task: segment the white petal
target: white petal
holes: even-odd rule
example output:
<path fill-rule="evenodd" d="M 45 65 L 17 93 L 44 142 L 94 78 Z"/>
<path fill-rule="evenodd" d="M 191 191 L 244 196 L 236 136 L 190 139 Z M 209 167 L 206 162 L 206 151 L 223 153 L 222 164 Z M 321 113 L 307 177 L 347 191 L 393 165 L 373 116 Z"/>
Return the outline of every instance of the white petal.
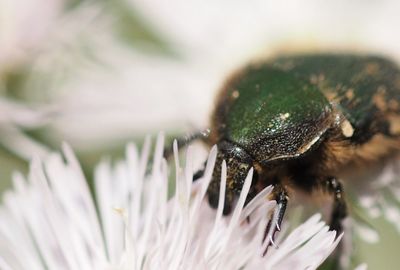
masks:
<path fill-rule="evenodd" d="M 203 177 L 198 187 L 192 186 L 193 166 L 191 157 L 196 152 L 189 148 L 184 169 L 177 162 L 176 193 L 172 198 L 167 199 L 168 183 L 167 162 L 162 158 L 164 141 L 161 134 L 157 140 L 151 175 L 146 175 L 146 162 L 149 155 L 149 140 L 145 144 L 140 159 L 133 144 L 127 147 L 127 158 L 113 166 L 107 161 L 101 162 L 96 169 L 94 185 L 99 216 L 78 163 L 70 148 L 64 144 L 65 163 L 60 155 L 50 155 L 45 161 L 34 160 L 27 182 L 21 175 L 15 175 L 15 191 L 6 193 L 5 202 L 0 211 L 0 265 L 5 269 L 43 269 L 45 264 L 49 269 L 227 269 L 245 268 L 279 269 L 295 265 L 303 269 L 317 267 L 330 253 L 337 244 L 341 236 L 335 240 L 335 232 L 329 232 L 326 225 L 320 221 L 320 215 L 316 215 L 292 232 L 287 238 L 279 237 L 279 249 L 269 251 L 265 257 L 259 256 L 264 232 L 269 214 L 276 202 L 270 202 L 266 197 L 271 191 L 271 187 L 267 188 L 249 204 L 243 208 L 252 181 L 252 169 L 248 174 L 234 211 L 230 217 L 222 217 L 223 199 L 217 211 L 211 210 L 204 199 L 211 178 L 216 157 L 216 147 L 211 150 Z M 222 173 L 221 198 L 225 198 L 226 164 L 222 163 Z M 247 214 L 251 214 L 251 223 L 245 221 Z M 177 148 L 175 143 L 175 155 L 177 158 Z"/>

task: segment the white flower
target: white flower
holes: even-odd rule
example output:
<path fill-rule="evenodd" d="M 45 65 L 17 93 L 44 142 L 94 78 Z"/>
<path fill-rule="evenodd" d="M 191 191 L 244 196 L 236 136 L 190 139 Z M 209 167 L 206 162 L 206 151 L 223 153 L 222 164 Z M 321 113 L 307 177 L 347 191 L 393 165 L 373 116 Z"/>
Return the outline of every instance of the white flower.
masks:
<path fill-rule="evenodd" d="M 55 26 L 54 23 L 61 12 L 63 8 L 64 0 L 26 0 L 22 1 L 6 0 L 2 0 L 0 3 L 0 63 L 2 63 L 0 67 L 0 78 L 2 73 L 32 58 L 45 44 L 49 34 Z"/>
<path fill-rule="evenodd" d="M 400 234 L 400 210 L 399 206 L 400 200 L 400 159 L 396 158 L 389 161 L 381 168 L 372 171 L 368 170 L 363 174 L 358 177 L 362 179 L 353 179 L 360 182 L 359 188 L 355 190 L 358 205 L 364 209 L 370 218 L 375 219 L 382 217 L 394 226 L 398 233 Z M 361 222 L 355 224 L 356 231 L 361 238 L 369 242 L 376 242 L 380 239 L 378 233 Z M 369 184 L 365 186 L 365 182 L 369 182 Z"/>
<path fill-rule="evenodd" d="M 247 177 L 235 210 L 229 218 L 222 216 L 222 199 L 217 211 L 211 210 L 203 199 L 212 173 L 216 155 L 216 148 L 211 149 L 204 177 L 198 182 L 192 183 L 193 170 L 192 159 L 193 152 L 188 150 L 185 168 L 181 170 L 176 153 L 176 192 L 168 199 L 168 177 L 166 160 L 162 159 L 163 137 L 159 136 L 157 142 L 151 175 L 146 174 L 147 161 L 150 151 L 149 139 L 145 143 L 140 158 L 134 145 L 128 146 L 126 160 L 117 163 L 113 169 L 109 162 L 102 162 L 97 168 L 94 182 L 95 200 L 91 196 L 88 185 L 69 146 L 63 146 L 65 160 L 58 154 L 50 155 L 43 163 L 38 160 L 33 161 L 28 179 L 17 173 L 14 178 L 14 191 L 6 192 L 0 212 L 0 269 L 20 269 L 163 269 L 316 269 L 329 255 L 341 239 L 320 220 L 320 215 L 315 215 L 288 235 L 283 231 L 277 239 L 278 249 L 270 248 L 265 257 L 260 256 L 265 249 L 261 244 L 268 218 L 267 212 L 273 209 L 275 202 L 265 199 L 272 189 L 268 187 L 243 209 L 243 204 L 251 183 L 252 171 Z M 250 214 L 250 223 L 245 219 Z M 221 181 L 227 181 L 224 176 Z"/>
<path fill-rule="evenodd" d="M 49 149 L 45 146 L 23 133 L 23 130 L 27 130 L 41 127 L 48 123 L 54 114 L 54 110 L 49 106 L 45 106 L 38 108 L 0 97 L 0 145 L 6 148 L 13 153 L 22 158 L 28 160 L 35 156 L 45 157 L 49 153 Z"/>
<path fill-rule="evenodd" d="M 56 84 L 60 84 L 60 80 L 55 71 L 61 69 L 60 65 L 65 70 L 68 65 L 76 69 L 79 62 L 72 55 L 79 43 L 71 44 L 70 40 L 76 40 L 80 33 L 85 30 L 86 21 L 97 15 L 98 9 L 83 6 L 76 12 L 65 12 L 67 0 L 28 0 L 24 1 L 0 0 L 0 7 L 0 136 L 0 145 L 19 157 L 26 160 L 31 159 L 34 155 L 43 157 L 49 153 L 49 148 L 25 134 L 24 130 L 37 129 L 50 124 L 60 112 L 59 104 L 50 104 L 44 101 L 30 104 L 30 101 L 19 101 L 10 99 L 6 95 L 16 90 L 28 92 L 26 99 L 39 100 L 44 96 L 46 91 L 52 91 L 50 84 L 39 83 L 44 77 Z M 8 76 L 23 74 L 17 83 L 28 86 L 25 88 L 9 89 Z M 38 93 L 34 89 L 39 89 Z"/>

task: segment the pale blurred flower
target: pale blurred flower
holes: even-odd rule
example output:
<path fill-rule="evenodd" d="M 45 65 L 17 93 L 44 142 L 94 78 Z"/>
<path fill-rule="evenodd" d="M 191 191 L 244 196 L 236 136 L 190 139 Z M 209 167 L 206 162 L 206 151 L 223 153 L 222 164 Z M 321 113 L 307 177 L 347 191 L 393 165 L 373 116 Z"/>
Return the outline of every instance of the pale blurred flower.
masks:
<path fill-rule="evenodd" d="M 202 128 L 207 127 L 215 93 L 232 70 L 236 69 L 259 55 L 270 55 L 277 51 L 302 49 L 315 50 L 337 50 L 372 51 L 400 59 L 398 48 L 400 37 L 395 34 L 400 21 L 398 14 L 399 2 L 394 0 L 377 1 L 341 0 L 327 3 L 316 0 L 308 1 L 267 1 L 263 0 L 241 1 L 195 1 L 173 0 L 169 1 L 151 0 L 123 0 L 126 11 L 136 14 L 156 32 L 172 50 L 173 53 L 153 53 L 145 52 L 135 47 L 141 40 L 133 40 L 130 48 L 118 40 L 97 43 L 97 47 L 92 48 L 92 53 L 102 60 L 101 64 L 83 72 L 58 89 L 53 95 L 54 100 L 59 102 L 63 112 L 54 127 L 63 137 L 80 149 L 93 147 L 141 133 L 153 132 L 161 129 L 179 131 L 189 128 Z M 112 14 L 102 13 L 93 24 L 106 20 L 108 24 L 104 29 L 112 29 L 112 22 L 118 19 Z M 98 32 L 90 30 L 87 34 L 87 38 L 99 36 Z"/>
<path fill-rule="evenodd" d="M 82 1 L 67 9 L 68 0 L 36 0 L 22 1 L 4 0 L 0 4 L 0 29 L 0 62 L 14 65 L 24 59 L 31 58 L 31 71 L 25 91 L 30 98 L 49 100 L 57 106 L 60 112 L 52 125 L 53 136 L 67 140 L 78 149 L 91 149 L 121 140 L 162 129 L 176 131 L 191 128 L 202 128 L 207 127 L 215 93 L 230 72 L 260 55 L 270 55 L 277 51 L 302 49 L 315 50 L 337 50 L 372 51 L 400 59 L 397 45 L 400 41 L 399 35 L 394 34 L 399 23 L 398 8 L 400 3 L 394 0 L 374 1 L 342 0 L 326 3 L 316 0 L 301 2 L 291 0 L 283 2 L 259 0 L 244 1 L 198 1 L 122 0 L 113 5 L 122 5 L 124 14 L 129 14 L 155 32 L 171 51 L 167 52 L 144 50 L 140 38 L 133 39 L 130 43 L 122 42 L 117 30 L 122 25 L 121 16 L 112 5 L 102 1 Z M 36 83 L 45 75 L 48 84 Z"/>
<path fill-rule="evenodd" d="M 400 159 L 394 159 L 387 162 L 383 168 L 372 172 L 368 171 L 359 177 L 364 179 L 358 180 L 362 183 L 358 189 L 355 189 L 358 203 L 366 212 L 370 218 L 374 219 L 382 217 L 394 226 L 400 235 Z M 377 232 L 361 223 L 356 223 L 356 230 L 363 239 L 369 242 L 376 242 L 379 240 L 379 236 Z M 368 185 L 364 184 L 369 181 Z"/>
<path fill-rule="evenodd" d="M 0 145 L 6 148 L 13 153 L 22 158 L 28 160 L 35 156 L 43 157 L 49 153 L 49 149 L 45 146 L 23 133 L 23 130 L 28 130 L 41 127 L 42 126 L 49 123 L 54 112 L 50 107 L 43 107 L 37 108 L 23 104 L 4 98 L 0 98 Z"/>
<path fill-rule="evenodd" d="M 399 21 L 397 14 L 399 2 L 394 0 L 374 2 L 340 0 L 327 3 L 315 0 L 304 2 L 291 0 L 283 2 L 259 0 L 244 1 L 198 1 L 122 0 L 113 4 L 122 6 L 123 10 L 155 32 L 171 51 L 163 52 L 143 49 L 143 41 L 137 38 L 128 43 L 122 41 L 118 29 L 123 25 L 121 13 L 115 12 L 113 5 L 103 1 L 81 1 L 69 10 L 65 7 L 70 1 L 28 0 L 22 4 L 12 0 L 5 0 L 0 2 L 0 15 L 5 24 L 0 24 L 0 59 L 4 68 L 4 61 L 13 65 L 29 60 L 31 73 L 28 77 L 25 92 L 28 99 L 49 101 L 60 110 L 47 135 L 68 140 L 77 150 L 88 150 L 162 129 L 173 132 L 207 127 L 215 93 L 232 70 L 236 69 L 259 55 L 268 55 L 281 50 L 312 49 L 316 50 L 331 49 L 370 50 L 390 55 L 399 60 L 397 45 L 400 41 L 399 35 L 394 34 Z"/>
<path fill-rule="evenodd" d="M 216 147 L 211 150 L 203 179 L 192 185 L 193 168 L 191 159 L 195 153 L 188 149 L 185 168 L 181 169 L 176 155 L 176 190 L 174 195 L 168 199 L 168 177 L 166 161 L 162 159 L 163 137 L 158 137 L 151 175 L 145 174 L 150 145 L 147 139 L 140 158 L 134 145 L 128 146 L 126 160 L 117 163 L 113 169 L 108 162 L 102 162 L 97 168 L 94 182 L 95 200 L 91 196 L 88 185 L 70 148 L 64 145 L 64 158 L 56 154 L 49 156 L 43 163 L 36 159 L 32 164 L 30 173 L 26 180 L 21 174 L 15 174 L 13 191 L 6 192 L 0 212 L 0 268 L 6 270 L 31 269 L 173 269 L 316 269 L 333 250 L 341 239 L 320 220 L 320 215 L 315 215 L 288 235 L 282 232 L 277 240 L 280 249 L 270 248 L 265 257 L 260 256 L 265 248 L 261 245 L 265 227 L 268 221 L 267 212 L 274 208 L 275 202 L 265 199 L 272 189 L 268 187 L 243 209 L 244 201 L 251 183 L 252 171 L 248 176 L 234 212 L 229 218 L 222 217 L 222 199 L 218 211 L 211 210 L 203 199 L 212 173 L 216 155 Z M 247 223 L 246 218 L 250 213 L 251 221 Z"/>
<path fill-rule="evenodd" d="M 34 57 L 44 46 L 49 35 L 57 25 L 55 22 L 62 11 L 65 0 L 26 0 L 22 1 L 6 0 L 1 0 L 0 5 L 0 78 L 2 73 L 23 63 Z"/>
<path fill-rule="evenodd" d="M 103 26 L 100 22 L 93 28 L 93 20 L 102 10 L 92 5 L 81 4 L 79 9 L 66 12 L 66 6 L 70 0 L 29 0 L 25 1 L 3 0 L 0 3 L 0 141 L 0 145 L 22 159 L 29 160 L 35 155 L 43 157 L 49 153 L 48 147 L 29 136 L 24 131 L 45 127 L 50 127 L 62 112 L 61 104 L 48 99 L 49 92 L 57 92 L 60 85 L 70 77 L 72 70 L 79 71 L 81 66 L 87 63 L 82 55 L 82 42 L 87 41 L 83 38 L 88 31 L 93 34 L 90 39 L 94 47 L 98 40 L 106 43 L 99 33 L 99 27 Z M 8 81 L 17 74 L 18 84 L 20 88 L 14 89 Z M 18 100 L 14 95 L 24 91 L 28 93 L 25 100 Z"/>

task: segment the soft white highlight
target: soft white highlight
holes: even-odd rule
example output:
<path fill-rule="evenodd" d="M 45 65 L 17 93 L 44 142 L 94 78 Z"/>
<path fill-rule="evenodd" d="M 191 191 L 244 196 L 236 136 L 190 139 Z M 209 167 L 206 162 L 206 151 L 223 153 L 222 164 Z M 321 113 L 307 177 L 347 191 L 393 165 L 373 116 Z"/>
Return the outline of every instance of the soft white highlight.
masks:
<path fill-rule="evenodd" d="M 0 63 L 3 63 L 0 67 L 0 76 L 3 71 L 20 64 L 33 56 L 45 43 L 50 31 L 53 30 L 54 23 L 62 11 L 63 5 L 65 1 L 61 0 L 27 0 L 23 1 L 3 0 L 0 3 L 0 16 L 1 20 L 0 27 Z"/>
<path fill-rule="evenodd" d="M 38 108 L 37 106 L 31 106 L 8 99 L 0 97 L 0 145 L 6 148 L 16 155 L 24 159 L 29 160 L 35 156 L 44 157 L 49 153 L 49 149 L 45 146 L 24 133 L 23 130 L 39 128 L 49 123 L 54 116 L 55 110 L 50 106 L 42 106 Z"/>

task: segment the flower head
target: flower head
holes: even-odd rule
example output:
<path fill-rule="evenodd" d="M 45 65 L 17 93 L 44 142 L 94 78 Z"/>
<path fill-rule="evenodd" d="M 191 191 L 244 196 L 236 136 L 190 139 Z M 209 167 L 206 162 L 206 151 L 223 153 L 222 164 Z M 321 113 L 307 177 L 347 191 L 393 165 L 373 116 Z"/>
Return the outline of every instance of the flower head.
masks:
<path fill-rule="evenodd" d="M 128 145 L 126 159 L 113 166 L 108 162 L 99 163 L 95 174 L 93 198 L 77 161 L 69 147 L 64 144 L 63 151 L 65 160 L 58 154 L 50 155 L 45 161 L 33 160 L 27 179 L 17 173 L 14 178 L 14 191 L 6 192 L 0 212 L 0 269 L 199 269 L 314 269 L 323 262 L 336 246 L 341 239 L 320 220 L 320 215 L 315 215 L 288 235 L 284 231 L 277 240 L 278 249 L 269 249 L 266 256 L 262 256 L 264 231 L 269 219 L 268 212 L 273 209 L 275 202 L 266 199 L 273 187 L 267 187 L 245 207 L 244 203 L 251 184 L 252 172 L 246 178 L 244 187 L 231 217 L 222 217 L 223 199 L 215 212 L 204 201 L 216 158 L 216 148 L 212 149 L 209 155 L 204 177 L 193 184 L 192 150 L 188 150 L 185 168 L 181 168 L 175 151 L 176 163 L 175 191 L 170 199 L 168 195 L 168 171 L 166 162 L 162 157 L 164 137 L 160 136 L 157 141 L 151 174 L 145 173 L 150 150 L 149 139 L 145 143 L 140 158 L 134 145 Z M 223 163 L 221 182 L 226 180 L 226 167 Z"/>

